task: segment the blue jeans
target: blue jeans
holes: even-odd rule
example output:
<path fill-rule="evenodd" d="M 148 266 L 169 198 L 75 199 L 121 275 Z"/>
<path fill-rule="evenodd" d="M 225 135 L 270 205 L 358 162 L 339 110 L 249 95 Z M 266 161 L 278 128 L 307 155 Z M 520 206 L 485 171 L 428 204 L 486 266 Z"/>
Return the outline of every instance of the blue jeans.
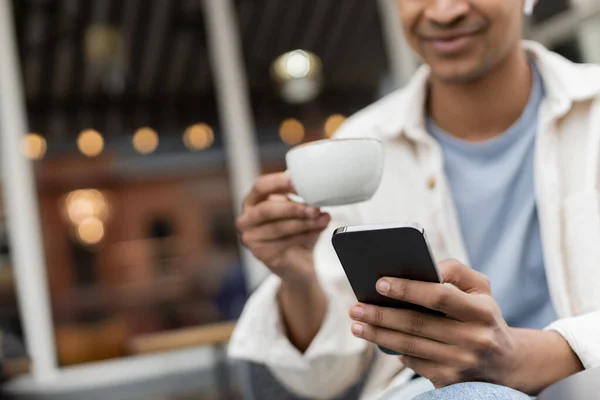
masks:
<path fill-rule="evenodd" d="M 457 384 L 425 393 L 414 398 L 414 400 L 463 400 L 467 399 L 480 400 L 531 400 L 530 396 L 510 388 L 487 383 L 475 382 Z"/>

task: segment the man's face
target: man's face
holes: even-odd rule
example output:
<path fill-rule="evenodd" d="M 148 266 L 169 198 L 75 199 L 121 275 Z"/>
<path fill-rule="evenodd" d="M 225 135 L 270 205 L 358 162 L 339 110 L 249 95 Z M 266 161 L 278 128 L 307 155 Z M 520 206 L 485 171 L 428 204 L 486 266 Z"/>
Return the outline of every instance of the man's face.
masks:
<path fill-rule="evenodd" d="M 448 83 L 468 83 L 480 78 L 506 58 L 519 44 L 522 34 L 522 20 L 523 0 L 396 0 L 400 10 L 400 14 L 406 37 L 411 46 L 432 69 L 434 76 Z"/>

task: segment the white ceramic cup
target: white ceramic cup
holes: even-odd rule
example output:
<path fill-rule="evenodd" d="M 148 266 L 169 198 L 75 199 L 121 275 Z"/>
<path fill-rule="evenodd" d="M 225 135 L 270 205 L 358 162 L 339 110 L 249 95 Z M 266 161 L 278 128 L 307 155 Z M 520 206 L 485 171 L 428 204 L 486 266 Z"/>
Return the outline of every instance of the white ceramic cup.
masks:
<path fill-rule="evenodd" d="M 375 139 L 363 138 L 341 139 L 322 140 L 305 144 L 292 148 L 286 155 L 287 171 L 299 196 L 289 196 L 292 200 L 302 202 L 315 207 L 324 207 L 346 205 L 369 200 L 375 193 L 380 183 L 382 174 L 384 153 L 382 143 Z"/>

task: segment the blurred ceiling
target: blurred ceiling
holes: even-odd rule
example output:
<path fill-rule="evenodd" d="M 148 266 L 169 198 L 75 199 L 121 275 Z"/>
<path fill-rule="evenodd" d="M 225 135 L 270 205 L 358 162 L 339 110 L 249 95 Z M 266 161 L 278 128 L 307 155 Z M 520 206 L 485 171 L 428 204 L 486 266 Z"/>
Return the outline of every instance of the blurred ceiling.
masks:
<path fill-rule="evenodd" d="M 300 48 L 313 52 L 322 58 L 324 66 L 325 79 L 329 88 L 371 88 L 378 83 L 386 68 L 386 60 L 379 21 L 377 1 L 353 0 L 236 0 L 243 41 L 243 46 L 250 80 L 254 86 L 268 86 L 270 82 L 268 75 L 268 69 L 271 62 L 284 52 Z"/>
<path fill-rule="evenodd" d="M 377 98 L 381 83 L 388 70 L 387 62 L 376 0 L 236 0 L 245 59 L 250 83 L 253 106 L 259 127 L 272 124 L 272 118 L 281 119 L 292 116 L 310 120 L 312 115 L 339 113 L 349 115 L 366 106 Z M 269 68 L 272 61 L 283 53 L 297 49 L 303 49 L 314 53 L 322 59 L 325 85 L 322 93 L 316 103 L 297 114 L 298 110 L 284 104 L 278 100 L 269 75 Z"/>
<path fill-rule="evenodd" d="M 31 130 L 40 132 L 51 140 L 72 140 L 82 129 L 95 128 L 109 137 L 128 135 L 140 126 L 153 126 L 161 135 L 170 133 L 180 135 L 185 126 L 200 121 L 219 127 L 206 42 L 205 22 L 199 0 L 13 0 L 17 31 Z M 259 131 L 277 125 L 283 118 L 291 116 L 318 119 L 325 115 L 336 113 L 351 114 L 375 99 L 387 70 L 376 1 L 354 0 L 235 0 L 249 80 L 253 107 Z M 269 74 L 270 63 L 280 54 L 299 47 L 320 55 L 324 65 L 325 84 L 322 96 L 311 104 L 299 107 L 284 104 L 279 98 Z"/>

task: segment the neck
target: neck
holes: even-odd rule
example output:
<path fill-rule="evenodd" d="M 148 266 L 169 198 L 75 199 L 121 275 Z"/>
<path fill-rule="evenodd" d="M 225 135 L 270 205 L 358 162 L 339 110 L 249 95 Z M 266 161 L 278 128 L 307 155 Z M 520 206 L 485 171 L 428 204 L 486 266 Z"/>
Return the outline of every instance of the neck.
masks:
<path fill-rule="evenodd" d="M 451 135 L 468 141 L 484 141 L 492 138 L 504 132 L 520 117 L 527 105 L 532 88 L 532 73 L 525 51 L 519 48 L 505 60 L 480 79 L 466 84 L 450 84 L 439 80 L 434 77 L 430 80 L 429 109 L 430 115 L 440 128 Z"/>

